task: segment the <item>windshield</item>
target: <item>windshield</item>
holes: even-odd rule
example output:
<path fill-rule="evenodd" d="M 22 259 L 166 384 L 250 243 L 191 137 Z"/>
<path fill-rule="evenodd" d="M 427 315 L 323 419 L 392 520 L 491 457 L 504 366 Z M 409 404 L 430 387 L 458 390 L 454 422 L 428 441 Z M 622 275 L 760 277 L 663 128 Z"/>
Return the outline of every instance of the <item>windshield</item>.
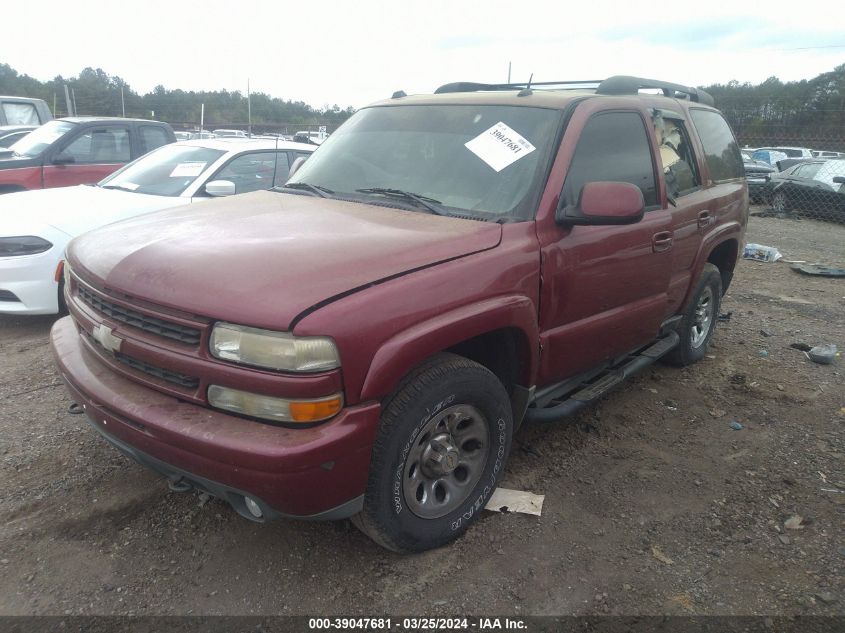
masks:
<path fill-rule="evenodd" d="M 52 120 L 37 128 L 11 146 L 10 149 L 18 155 L 32 157 L 39 155 L 48 147 L 61 137 L 71 130 L 77 124 L 66 121 L 56 120 Z"/>
<path fill-rule="evenodd" d="M 457 214 L 476 216 L 483 219 L 500 218 L 528 219 L 533 218 L 561 115 L 561 111 L 534 107 L 485 105 L 417 105 L 394 107 L 377 107 L 361 110 L 329 137 L 289 182 L 316 185 L 345 198 L 370 201 L 380 194 L 373 189 L 393 189 L 424 197 Z"/>
<path fill-rule="evenodd" d="M 183 146 L 170 144 L 160 147 L 121 169 L 98 183 L 99 187 L 122 189 L 147 194 L 166 196 L 179 196 L 213 163 L 223 155 L 224 151 L 195 146 Z"/>

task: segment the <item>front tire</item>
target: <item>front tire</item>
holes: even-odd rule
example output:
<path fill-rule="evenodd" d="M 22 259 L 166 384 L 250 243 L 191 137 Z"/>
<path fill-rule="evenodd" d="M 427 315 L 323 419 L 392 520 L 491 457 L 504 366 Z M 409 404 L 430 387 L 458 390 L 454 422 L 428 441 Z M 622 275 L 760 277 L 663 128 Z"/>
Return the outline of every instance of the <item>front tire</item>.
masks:
<path fill-rule="evenodd" d="M 679 345 L 664 358 L 670 364 L 678 366 L 690 365 L 704 358 L 708 346 L 712 338 L 720 310 L 722 291 L 722 280 L 720 270 L 714 265 L 707 262 L 704 266 L 686 310 L 677 330 L 680 337 Z"/>
<path fill-rule="evenodd" d="M 460 536 L 479 516 L 502 474 L 510 449 L 513 424 L 510 402 L 504 387 L 492 372 L 475 362 L 453 354 L 439 354 L 412 372 L 386 402 L 374 446 L 363 510 L 353 518 L 353 523 L 380 545 L 395 551 L 421 551 L 441 546 Z"/>
<path fill-rule="evenodd" d="M 776 192 L 773 197 L 772 202 L 772 206 L 775 211 L 779 213 L 785 213 L 789 211 L 790 207 L 788 199 L 785 193 L 781 192 Z"/>

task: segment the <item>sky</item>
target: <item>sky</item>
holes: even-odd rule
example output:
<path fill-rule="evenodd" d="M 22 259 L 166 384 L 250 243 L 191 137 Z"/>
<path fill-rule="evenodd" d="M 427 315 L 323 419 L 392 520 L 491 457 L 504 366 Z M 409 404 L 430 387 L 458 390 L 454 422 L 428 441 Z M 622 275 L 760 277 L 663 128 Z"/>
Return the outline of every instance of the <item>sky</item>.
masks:
<path fill-rule="evenodd" d="M 5 28 L 0 39 L 0 62 L 40 80 L 76 75 L 87 65 L 121 77 L 137 92 L 146 93 L 159 83 L 169 89 L 246 91 L 248 81 L 252 91 L 304 102 L 318 108 L 334 105 L 359 107 L 403 89 L 407 94 L 432 92 L 437 86 L 454 81 L 506 82 L 509 62 L 513 81 L 540 81 L 601 79 L 615 74 L 628 74 L 695 86 L 736 81 L 758 83 L 773 75 L 784 81 L 808 79 L 845 62 L 845 29 L 842 25 L 842 0 L 768 0 L 761 2 L 712 0 L 694 3 L 660 3 L 634 0 L 570 2 L 522 0 L 505 2 L 366 0 L 303 2 L 248 0 L 181 0 L 123 3 L 76 0 L 72 2 L 5 2 L 2 11 L 5 25 L 25 24 L 27 28 Z"/>

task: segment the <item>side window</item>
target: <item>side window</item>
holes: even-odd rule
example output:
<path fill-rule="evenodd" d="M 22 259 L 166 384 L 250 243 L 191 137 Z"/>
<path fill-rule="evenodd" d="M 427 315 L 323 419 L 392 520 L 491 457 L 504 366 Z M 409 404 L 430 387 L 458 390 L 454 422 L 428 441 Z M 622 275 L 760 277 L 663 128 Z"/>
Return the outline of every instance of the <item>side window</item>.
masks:
<path fill-rule="evenodd" d="M 266 190 L 274 186 L 274 171 L 278 169 L 284 171 L 289 169 L 286 156 L 284 152 L 267 151 L 240 155 L 224 166 L 211 180 L 229 180 L 235 184 L 237 194 L 259 190 Z M 276 160 L 278 154 L 278 166 Z"/>
<path fill-rule="evenodd" d="M 659 149 L 668 195 L 673 198 L 677 198 L 696 190 L 700 186 L 701 182 L 687 131 L 684 124 L 680 119 L 666 118 L 659 114 L 654 118 L 656 138 L 659 144 Z"/>
<path fill-rule="evenodd" d="M 147 125 L 141 125 L 140 130 L 141 151 L 145 153 L 169 143 L 169 140 L 165 130 L 160 127 Z"/>
<path fill-rule="evenodd" d="M 92 138 L 93 130 L 88 131 L 77 137 L 68 145 L 62 150 L 61 154 L 71 156 L 75 163 L 89 163 L 90 161 Z"/>
<path fill-rule="evenodd" d="M 565 182 L 563 192 L 564 199 L 568 205 L 577 205 L 582 187 L 588 182 L 601 181 L 627 182 L 638 186 L 642 192 L 646 208 L 657 204 L 657 190 L 653 161 L 644 123 L 639 114 L 634 112 L 608 112 L 595 115 L 588 121 L 581 134 Z"/>
<path fill-rule="evenodd" d="M 103 163 L 124 163 L 130 161 L 129 132 L 127 128 L 122 127 L 93 128 L 72 141 L 61 153 L 72 156 L 75 163 L 86 163 L 90 164 Z"/>
<path fill-rule="evenodd" d="M 39 125 L 40 123 L 34 104 L 24 103 L 3 103 L 3 112 L 5 116 L 7 125 Z"/>
<path fill-rule="evenodd" d="M 809 179 L 813 179 L 821 167 L 821 163 L 812 163 L 814 164 L 800 165 L 798 166 L 792 174 L 797 177 Z"/>
<path fill-rule="evenodd" d="M 713 181 L 718 182 L 744 177 L 744 169 L 740 152 L 738 145 L 726 121 L 718 112 L 707 110 L 691 109 L 691 117 L 700 137 L 705 153 L 705 159 Z"/>

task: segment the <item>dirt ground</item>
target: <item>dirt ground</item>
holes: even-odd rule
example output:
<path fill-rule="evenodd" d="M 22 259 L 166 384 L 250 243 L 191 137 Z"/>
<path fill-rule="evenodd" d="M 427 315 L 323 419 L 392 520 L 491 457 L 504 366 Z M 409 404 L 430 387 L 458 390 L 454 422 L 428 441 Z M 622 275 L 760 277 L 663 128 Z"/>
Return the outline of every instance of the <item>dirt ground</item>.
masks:
<path fill-rule="evenodd" d="M 244 520 L 219 501 L 170 492 L 161 479 L 113 451 L 79 416 L 66 413 L 71 401 L 55 372 L 47 338 L 53 318 L 0 318 L 0 614 L 407 614 L 442 616 L 461 614 L 844 614 L 845 603 L 845 358 L 832 366 L 816 365 L 789 344 L 832 342 L 845 349 L 845 280 L 801 276 L 784 264 L 742 261 L 721 310 L 732 317 L 720 323 L 712 347 L 705 361 L 683 370 L 656 365 L 567 424 L 525 427 L 518 433 L 503 485 L 546 495 L 542 516 L 488 513 L 452 546 L 418 555 L 397 555 L 378 548 L 346 521 L 333 523 L 280 522 L 261 526 Z M 748 240 L 778 247 L 786 258 L 845 265 L 845 226 L 774 218 L 751 218 Z M 793 514 L 803 518 L 797 530 L 783 527 Z"/>

